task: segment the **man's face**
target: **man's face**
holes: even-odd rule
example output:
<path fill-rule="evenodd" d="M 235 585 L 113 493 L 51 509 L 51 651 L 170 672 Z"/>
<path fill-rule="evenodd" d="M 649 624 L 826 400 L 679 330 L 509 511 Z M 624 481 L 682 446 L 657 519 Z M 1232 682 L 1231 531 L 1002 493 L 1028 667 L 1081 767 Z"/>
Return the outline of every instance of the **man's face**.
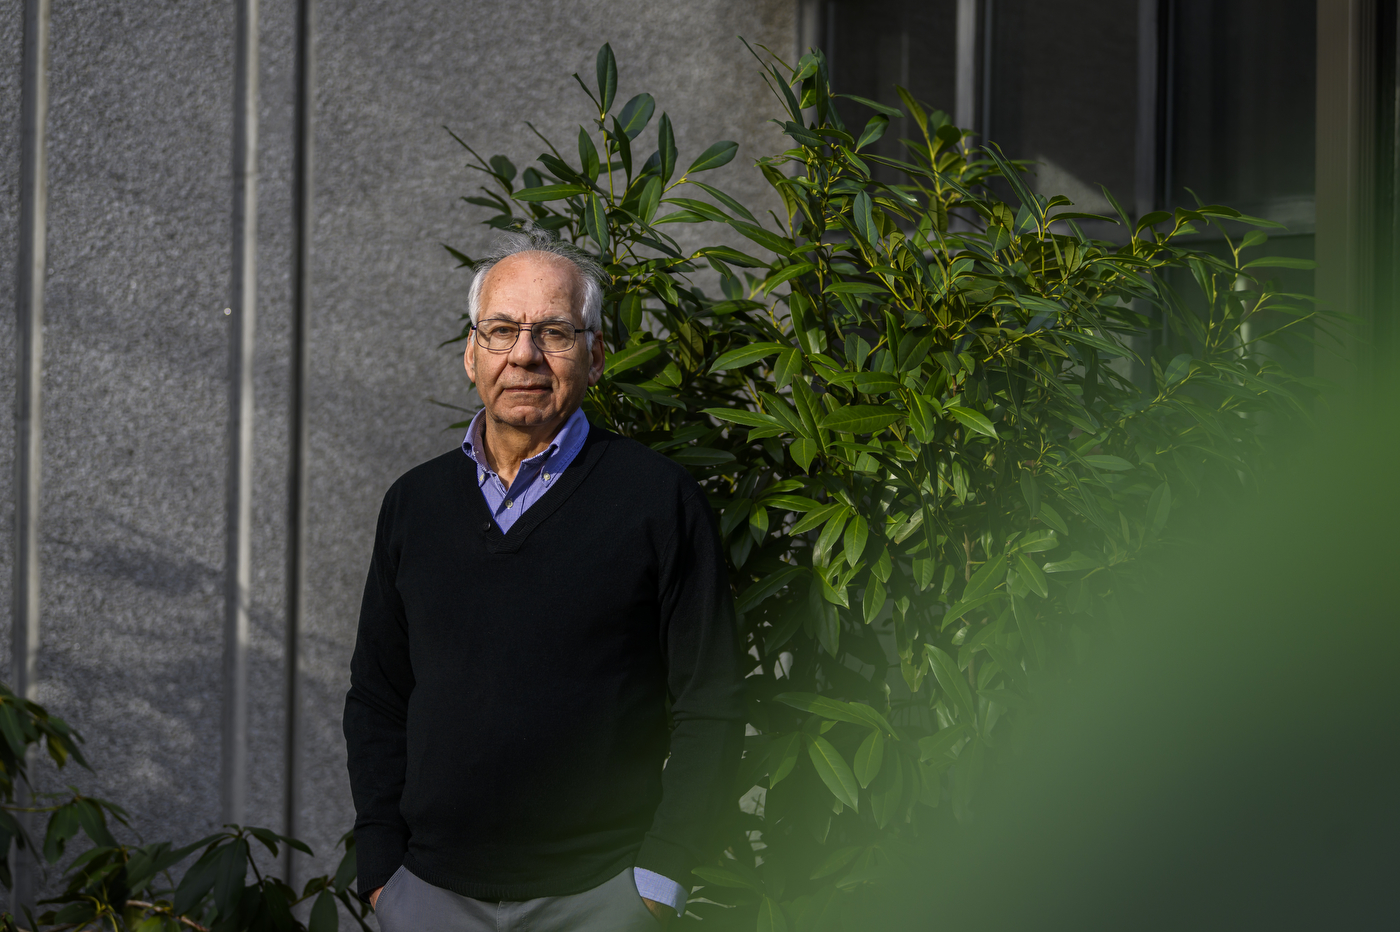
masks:
<path fill-rule="evenodd" d="M 488 417 L 500 424 L 521 429 L 558 427 L 581 403 L 588 387 L 596 383 L 603 372 L 604 356 L 602 341 L 594 338 L 591 351 L 585 333 L 579 332 L 572 347 L 560 353 L 545 353 L 536 344 L 530 331 L 522 330 L 511 349 L 495 353 L 481 344 L 475 332 L 464 353 L 465 370 L 474 382 Z M 581 329 L 582 287 L 574 267 L 567 260 L 547 254 L 527 252 L 506 257 L 491 270 L 481 292 L 478 327 L 492 320 L 505 320 L 529 326 L 557 320 Z"/>

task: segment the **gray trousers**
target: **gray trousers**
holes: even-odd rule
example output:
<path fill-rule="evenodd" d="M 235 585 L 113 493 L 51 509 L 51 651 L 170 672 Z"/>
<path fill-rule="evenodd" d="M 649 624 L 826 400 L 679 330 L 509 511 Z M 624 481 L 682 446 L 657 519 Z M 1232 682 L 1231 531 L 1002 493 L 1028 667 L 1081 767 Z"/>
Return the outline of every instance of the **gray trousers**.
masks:
<path fill-rule="evenodd" d="M 578 894 L 513 901 L 489 902 L 466 897 L 427 883 L 401 866 L 381 890 L 375 910 L 381 932 L 658 932 L 660 924 L 641 899 L 630 867 L 599 886 Z"/>

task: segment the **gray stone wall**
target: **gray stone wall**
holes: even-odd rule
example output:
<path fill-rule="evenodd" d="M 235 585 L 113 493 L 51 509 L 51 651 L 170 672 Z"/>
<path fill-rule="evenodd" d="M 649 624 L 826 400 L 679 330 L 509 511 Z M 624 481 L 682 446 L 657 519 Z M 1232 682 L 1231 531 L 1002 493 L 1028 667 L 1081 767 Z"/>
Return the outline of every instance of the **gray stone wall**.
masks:
<path fill-rule="evenodd" d="M 41 700 L 83 731 L 95 774 L 64 773 L 62 780 L 126 805 L 145 839 L 190 840 L 217 826 L 222 596 L 231 139 L 233 4 L 211 0 L 79 0 L 53 4 L 49 262 L 45 370 Z M 620 65 L 619 101 L 646 89 L 673 118 L 683 161 L 719 138 L 738 140 L 741 154 L 715 181 L 743 198 L 762 196 L 752 158 L 784 147 L 768 119 L 776 108 L 738 35 L 788 55 L 795 45 L 794 0 L 419 2 L 320 0 L 310 412 L 310 467 L 304 836 L 328 865 L 335 841 L 352 823 L 339 723 L 359 598 L 380 497 L 399 473 L 459 442 L 445 427 L 458 415 L 429 401 L 471 404 L 456 349 L 438 347 L 457 327 L 468 279 L 438 244 L 448 242 L 470 253 L 486 244 L 480 210 L 457 199 L 478 183 L 444 124 L 485 153 L 506 152 L 522 166 L 543 149 L 523 120 L 569 148 L 587 112 L 570 72 L 590 77 L 598 45 L 611 40 Z M 263 0 L 261 122 L 250 822 L 279 827 L 282 795 L 282 635 L 286 463 L 293 3 Z M 0 17 L 0 304 L 12 309 L 17 212 L 20 4 L 7 4 Z M 13 443 L 0 443 L 1 599 L 9 605 Z M 14 391 L 14 322 L 7 312 L 0 327 L 0 394 Z M 13 437 L 12 407 L 4 404 L 0 432 Z"/>

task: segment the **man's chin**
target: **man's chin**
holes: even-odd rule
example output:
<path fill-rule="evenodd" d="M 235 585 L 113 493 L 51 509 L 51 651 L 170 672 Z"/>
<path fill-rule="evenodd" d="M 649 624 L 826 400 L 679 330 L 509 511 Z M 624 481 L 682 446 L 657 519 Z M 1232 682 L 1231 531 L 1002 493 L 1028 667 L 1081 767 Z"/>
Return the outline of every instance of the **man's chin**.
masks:
<path fill-rule="evenodd" d="M 534 428 L 549 423 L 558 418 L 559 410 L 552 405 L 548 407 L 538 407 L 526 405 L 515 405 L 504 409 L 491 412 L 495 420 L 504 425 L 520 429 Z"/>

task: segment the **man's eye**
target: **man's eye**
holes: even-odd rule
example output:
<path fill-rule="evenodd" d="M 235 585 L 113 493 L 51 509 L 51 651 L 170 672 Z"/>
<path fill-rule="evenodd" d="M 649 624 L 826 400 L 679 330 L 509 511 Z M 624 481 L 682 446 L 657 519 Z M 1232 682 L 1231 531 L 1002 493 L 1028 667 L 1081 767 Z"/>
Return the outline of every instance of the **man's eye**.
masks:
<path fill-rule="evenodd" d="M 547 339 L 558 339 L 567 337 L 567 333 L 561 326 L 549 326 L 542 329 L 542 336 Z"/>
<path fill-rule="evenodd" d="M 488 324 L 486 328 L 486 333 L 488 337 L 501 336 L 507 336 L 515 333 L 517 329 L 513 326 L 508 324 Z"/>

